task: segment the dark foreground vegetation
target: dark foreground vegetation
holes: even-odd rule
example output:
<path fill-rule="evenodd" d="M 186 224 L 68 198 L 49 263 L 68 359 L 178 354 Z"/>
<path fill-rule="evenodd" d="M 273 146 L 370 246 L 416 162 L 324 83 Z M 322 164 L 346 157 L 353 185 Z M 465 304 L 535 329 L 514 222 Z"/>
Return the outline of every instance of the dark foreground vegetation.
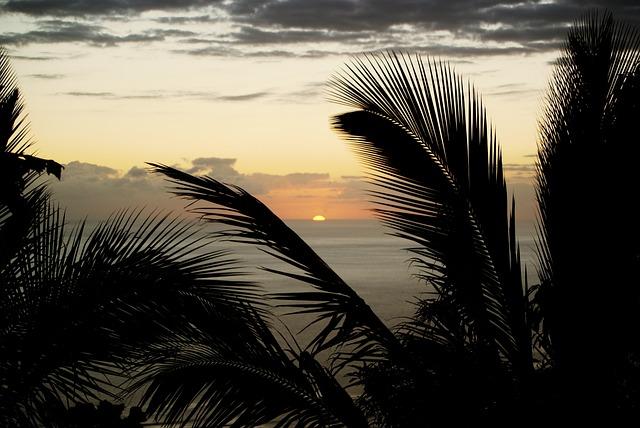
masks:
<path fill-rule="evenodd" d="M 40 174 L 60 175 L 62 167 L 55 162 L 27 155 L 29 139 L 20 96 L 4 52 L 0 58 L 0 426 L 103 426 L 70 421 L 74 414 L 100 412 L 92 403 L 140 398 L 136 403 L 154 421 L 212 427 L 228 424 L 251 427 L 272 421 L 278 426 L 461 426 L 466 423 L 518 426 L 538 425 L 571 419 L 576 422 L 635 418 L 640 414 L 640 239 L 639 204 L 640 33 L 603 14 L 588 14 L 571 29 L 552 76 L 540 125 L 536 183 L 538 210 L 538 283 L 529 286 L 524 278 L 515 231 L 514 202 L 508 199 L 500 149 L 478 95 L 445 63 L 394 52 L 357 57 L 329 82 L 331 98 L 353 110 L 331 120 L 368 169 L 376 215 L 392 232 L 411 242 L 412 261 L 428 293 L 416 297 L 415 315 L 391 330 L 317 254 L 263 204 L 239 187 L 153 163 L 150 170 L 167 178 L 173 193 L 195 203 L 188 209 L 223 227 L 215 237 L 205 235 L 197 226 L 164 214 L 121 211 L 87 234 L 82 225 L 67 232 L 63 212 L 53 201 Z M 287 271 L 267 270 L 305 283 L 299 291 L 275 294 L 239 279 L 235 262 L 219 250 L 206 250 L 213 239 L 254 244 L 292 267 Z M 313 317 L 314 337 L 301 344 L 274 314 L 274 306 Z M 122 419 L 122 408 L 104 403 L 101 408 L 121 426 L 137 426 L 144 418 L 138 408 Z"/>

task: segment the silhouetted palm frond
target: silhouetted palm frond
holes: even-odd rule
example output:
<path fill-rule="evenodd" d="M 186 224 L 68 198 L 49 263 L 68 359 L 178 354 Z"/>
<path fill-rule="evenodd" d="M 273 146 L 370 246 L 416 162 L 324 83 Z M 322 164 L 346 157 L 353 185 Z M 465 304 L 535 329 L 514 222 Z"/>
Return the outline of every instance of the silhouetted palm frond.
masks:
<path fill-rule="evenodd" d="M 118 390 L 113 381 L 131 366 L 131 359 L 145 353 L 145 346 L 172 327 L 185 322 L 185 316 L 174 309 L 193 301 L 205 301 L 219 310 L 242 319 L 244 312 L 238 306 L 238 302 L 252 302 L 257 295 L 253 285 L 230 278 L 238 273 L 233 262 L 218 251 L 205 250 L 207 240 L 188 223 L 157 214 L 142 217 L 141 212 L 124 212 L 115 216 L 85 236 L 83 223 L 67 233 L 64 217 L 57 208 L 47 205 L 46 209 L 39 211 L 25 243 L 8 263 L 0 267 L 1 294 L 0 299 L 0 352 L 1 414 L 9 424 L 41 423 L 51 411 L 67 402 L 81 402 L 92 398 L 114 395 Z"/>
<path fill-rule="evenodd" d="M 5 50 L 0 47 L 0 160 L 2 167 L 2 175 L 3 181 L 6 185 L 15 184 L 5 180 L 11 173 L 16 181 L 30 171 L 45 172 L 60 178 L 62 166 L 55 161 L 40 158 L 24 153 L 31 145 L 31 140 L 29 134 L 29 126 L 24 109 L 24 104 L 18 88 L 15 75 L 11 67 Z M 18 186 L 21 191 L 25 184 L 22 182 L 22 187 Z"/>
<path fill-rule="evenodd" d="M 378 190 L 371 192 L 378 207 L 375 212 L 384 223 L 394 229 L 396 235 L 415 242 L 413 263 L 421 269 L 420 276 L 435 289 L 436 298 L 423 301 L 419 316 L 432 325 L 429 330 L 408 328 L 407 333 L 421 331 L 437 342 L 444 343 L 460 352 L 469 350 L 493 353 L 495 358 L 501 357 L 522 371 L 531 364 L 527 355 L 530 344 L 528 327 L 523 316 L 526 302 L 522 291 L 519 256 L 515 237 L 513 213 L 510 221 L 500 152 L 478 96 L 446 65 L 391 52 L 357 57 L 330 81 L 331 97 L 336 101 L 359 110 L 333 117 L 334 127 L 345 135 L 370 171 L 370 176 Z"/>
<path fill-rule="evenodd" d="M 637 339 L 633 339 L 640 324 L 640 290 L 637 286 L 640 248 L 640 211 L 635 200 L 640 183 L 637 164 L 640 153 L 636 123 L 640 114 L 640 33 L 635 29 L 613 20 L 610 13 L 592 13 L 579 20 L 569 32 L 567 41 L 553 75 L 547 97 L 547 106 L 541 121 L 537 171 L 537 197 L 539 208 L 539 252 L 541 282 L 536 299 L 543 320 L 542 337 L 551 366 L 558 371 L 567 396 L 571 397 L 575 406 L 585 407 L 595 402 L 600 408 L 611 409 L 614 401 L 637 400 L 619 396 L 630 394 L 629 380 L 640 357 Z"/>
<path fill-rule="evenodd" d="M 146 388 L 141 404 L 164 423 L 191 424 L 195 426 L 256 426 L 271 422 L 279 426 L 367 426 L 366 421 L 344 389 L 307 352 L 283 347 L 288 341 L 276 339 L 268 325 L 264 314 L 259 314 L 247 306 L 247 314 L 252 314 L 241 319 L 236 316 L 229 316 L 201 304 L 199 307 L 185 307 L 189 321 L 177 329 L 173 327 L 150 353 L 149 365 L 137 378 L 131 389 Z M 157 355 L 168 356 L 158 359 Z"/>
<path fill-rule="evenodd" d="M 26 153 L 31 144 L 28 121 L 24 112 L 24 105 L 17 84 L 15 75 L 10 65 L 8 57 L 4 49 L 0 47 L 0 243 L 0 265 L 15 254 L 16 249 L 20 246 L 35 213 L 39 211 L 46 200 L 46 190 L 44 185 L 35 185 L 34 181 L 40 173 L 45 172 L 55 175 L 59 179 L 61 175 L 62 166 L 53 160 L 42 159 Z"/>
<path fill-rule="evenodd" d="M 383 353 L 400 346 L 394 335 L 363 300 L 293 231 L 261 202 L 239 187 L 222 183 L 210 177 L 196 177 L 173 168 L 157 164 L 150 164 L 154 172 L 164 174 L 174 186 L 171 190 L 174 194 L 192 201 L 204 201 L 213 205 L 193 207 L 189 210 L 200 215 L 204 219 L 230 228 L 217 232 L 217 236 L 233 242 L 248 243 L 268 248 L 266 252 L 300 270 L 302 274 L 265 268 L 265 270 L 308 283 L 318 291 L 282 293 L 271 295 L 298 313 L 317 314 L 314 322 L 327 321 L 311 342 L 310 349 L 313 354 L 337 345 L 352 344 L 353 350 L 342 355 L 347 362 L 378 357 Z"/>

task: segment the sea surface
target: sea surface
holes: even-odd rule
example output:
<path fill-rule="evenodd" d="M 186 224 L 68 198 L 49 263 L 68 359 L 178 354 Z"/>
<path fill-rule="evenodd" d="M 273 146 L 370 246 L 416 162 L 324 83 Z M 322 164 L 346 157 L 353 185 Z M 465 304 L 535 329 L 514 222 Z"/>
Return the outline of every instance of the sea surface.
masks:
<path fill-rule="evenodd" d="M 329 220 L 321 222 L 308 220 L 290 220 L 286 223 L 306 241 L 325 262 L 351 287 L 368 303 L 381 319 L 390 324 L 394 324 L 403 317 L 409 316 L 414 310 L 413 301 L 422 293 L 428 292 L 429 288 L 415 277 L 417 270 L 407 262 L 413 255 L 406 249 L 413 246 L 412 242 L 392 235 L 393 231 L 382 226 L 376 220 Z M 251 267 L 264 266 L 279 269 L 288 269 L 286 264 L 248 245 L 234 246 L 229 247 L 242 264 Z M 297 283 L 290 279 L 255 269 L 251 275 L 252 280 L 262 283 L 266 290 L 277 292 L 310 289 L 309 285 Z M 527 265 L 529 284 L 536 283 L 534 241 L 529 227 L 523 234 L 519 236 L 522 263 Z"/>
<path fill-rule="evenodd" d="M 414 246 L 413 242 L 393 236 L 393 231 L 383 226 L 376 220 L 329 220 L 323 221 L 301 220 L 286 220 L 287 225 L 297 233 L 342 279 L 362 297 L 382 320 L 391 325 L 412 314 L 416 298 L 431 290 L 415 277 L 418 271 L 407 262 L 413 255 L 407 249 Z M 223 242 L 214 242 L 212 248 L 229 250 L 229 256 L 238 260 L 240 269 L 249 273 L 245 278 L 261 285 L 266 293 L 298 291 L 313 291 L 310 285 L 279 275 L 265 271 L 261 267 L 300 273 L 292 267 L 252 245 Z M 527 266 L 529 284 L 537 283 L 533 228 L 522 224 L 518 235 L 523 269 Z M 215 227 L 206 225 L 204 231 L 214 231 Z M 86 229 L 91 230 L 98 223 L 89 223 Z"/>

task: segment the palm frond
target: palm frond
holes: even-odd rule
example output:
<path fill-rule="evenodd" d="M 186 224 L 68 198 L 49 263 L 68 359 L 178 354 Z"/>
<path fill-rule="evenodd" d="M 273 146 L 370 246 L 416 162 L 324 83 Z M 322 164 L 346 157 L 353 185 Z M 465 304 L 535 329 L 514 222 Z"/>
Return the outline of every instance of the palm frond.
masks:
<path fill-rule="evenodd" d="M 276 340 L 263 315 L 246 308 L 253 316 L 242 319 L 228 316 L 207 306 L 189 307 L 189 322 L 168 331 L 167 336 L 155 345 L 159 349 L 151 352 L 148 367 L 140 372 L 131 388 L 136 390 L 144 386 L 145 392 L 141 404 L 162 423 L 201 426 L 255 426 L 271 422 L 281 426 L 368 426 L 351 399 L 330 374 L 325 371 L 309 354 L 284 349 L 281 341 Z"/>
<path fill-rule="evenodd" d="M 268 271 L 287 276 L 310 284 L 317 291 L 281 293 L 272 296 L 297 313 L 316 314 L 315 323 L 327 321 L 308 347 L 313 354 L 334 346 L 352 342 L 356 350 L 365 351 L 371 357 L 399 345 L 391 332 L 364 301 L 294 232 L 262 203 L 239 187 L 222 183 L 210 177 L 196 177 L 164 165 L 150 164 L 154 172 L 165 175 L 171 184 L 173 193 L 188 200 L 208 202 L 213 205 L 191 207 L 190 211 L 199 214 L 206 221 L 222 225 L 229 228 L 218 232 L 217 236 L 229 241 L 252 244 L 267 248 L 266 252 L 300 270 L 302 274 L 270 269 Z M 355 358 L 360 358 L 361 354 L 355 352 L 350 355 Z"/>
<path fill-rule="evenodd" d="M 11 67 L 6 51 L 0 47 L 0 243 L 0 266 L 13 256 L 22 243 L 35 214 L 46 201 L 46 185 L 34 183 L 36 179 L 42 171 L 55 175 L 59 180 L 63 166 L 54 161 L 42 159 L 26 153 L 31 144 L 28 121 L 24 109 L 24 104 L 17 86 L 16 77 Z"/>
<path fill-rule="evenodd" d="M 9 167 L 20 168 L 26 171 L 33 169 L 39 172 L 45 171 L 60 178 L 61 165 L 51 160 L 41 159 L 25 153 L 31 145 L 31 141 L 27 117 L 24 111 L 24 103 L 17 84 L 17 80 L 12 68 L 7 54 L 4 48 L 0 47 L 0 154 L 3 165 L 3 176 Z"/>
<path fill-rule="evenodd" d="M 369 170 L 371 180 L 378 188 L 371 193 L 377 205 L 376 215 L 399 236 L 415 242 L 413 263 L 421 269 L 420 275 L 435 289 L 438 299 L 446 301 L 453 316 L 447 322 L 431 320 L 442 325 L 450 343 L 488 349 L 520 366 L 521 350 L 529 345 L 520 340 L 519 332 L 526 329 L 522 315 L 522 284 L 514 273 L 520 270 L 514 234 L 510 234 L 506 189 L 500 152 L 478 96 L 446 65 L 392 52 L 357 57 L 331 80 L 331 99 L 358 110 L 333 117 L 334 127 L 344 134 Z"/>
<path fill-rule="evenodd" d="M 640 292 L 635 284 L 639 274 L 640 230 L 637 220 L 640 213 L 634 200 L 640 181 L 636 164 L 640 151 L 637 141 L 637 118 L 640 112 L 640 32 L 622 23 L 614 21 L 610 13 L 592 12 L 576 22 L 569 34 L 551 81 L 545 110 L 541 121 L 536 184 L 539 218 L 538 258 L 541 284 L 536 293 L 536 302 L 543 318 L 542 340 L 553 364 L 565 377 L 565 385 L 581 397 L 603 401 L 604 408 L 611 404 L 616 391 L 626 390 L 628 386 L 615 386 L 621 376 L 629 378 L 628 363 L 637 359 L 638 342 L 632 338 L 639 323 L 638 315 Z"/>
<path fill-rule="evenodd" d="M 0 282 L 4 285 L 0 298 L 0 378 L 3 385 L 1 413 L 10 418 L 28 417 L 36 422 L 46 418 L 47 410 L 60 403 L 79 401 L 117 393 L 118 389 L 113 383 L 114 376 L 123 374 L 131 359 L 172 325 L 185 322 L 184 316 L 174 310 L 191 301 L 206 301 L 220 310 L 235 314 L 241 319 L 244 312 L 236 305 L 240 302 L 256 302 L 258 295 L 254 285 L 232 278 L 239 273 L 234 261 L 224 256 L 224 252 L 207 250 L 204 245 L 209 241 L 190 224 L 155 212 L 146 217 L 140 212 L 121 212 L 85 236 L 83 223 L 70 232 L 66 231 L 64 214 L 49 204 L 36 218 L 26 243 L 11 261 L 0 268 Z"/>

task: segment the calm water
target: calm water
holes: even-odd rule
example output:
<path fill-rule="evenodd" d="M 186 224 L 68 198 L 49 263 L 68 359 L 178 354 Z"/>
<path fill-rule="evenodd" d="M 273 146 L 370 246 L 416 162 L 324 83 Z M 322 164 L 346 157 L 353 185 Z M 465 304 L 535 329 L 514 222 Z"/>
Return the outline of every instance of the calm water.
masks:
<path fill-rule="evenodd" d="M 389 235 L 390 230 L 382 227 L 376 220 L 329 220 L 322 222 L 307 220 L 290 220 L 286 223 L 297 233 L 330 265 L 332 269 L 368 303 L 383 321 L 394 324 L 402 317 L 410 315 L 413 311 L 412 301 L 421 293 L 428 291 L 425 285 L 412 277 L 417 271 L 408 265 L 407 260 L 412 256 L 405 248 L 412 246 L 412 242 Z M 250 245 L 234 244 L 221 242 L 214 245 L 231 251 L 231 256 L 239 260 L 243 269 L 250 272 L 249 280 L 262 284 L 267 292 L 298 291 L 313 290 L 310 286 L 281 276 L 260 270 L 260 266 L 296 272 L 286 264 Z M 532 228 L 520 227 L 521 233 L 519 237 L 523 264 L 527 264 L 530 285 L 535 283 L 535 260 Z M 93 223 L 87 228 L 92 229 Z"/>
<path fill-rule="evenodd" d="M 296 232 L 370 305 L 380 318 L 391 324 L 395 324 L 399 318 L 410 315 L 413 310 L 412 302 L 416 296 L 427 291 L 425 285 L 412 277 L 416 272 L 406 261 L 412 256 L 405 248 L 412 246 L 411 242 L 389 235 L 389 230 L 382 227 L 375 220 L 330 220 L 323 222 L 316 222 L 308 220 L 291 220 L 286 223 Z M 280 269 L 288 269 L 286 264 L 247 245 L 235 245 L 231 248 L 238 259 L 247 267 L 264 266 Z M 310 290 L 310 286 L 260 270 L 253 270 L 251 278 L 263 284 L 268 291 Z M 527 230 L 520 238 L 522 261 L 527 263 L 530 283 L 535 283 L 533 241 Z"/>

